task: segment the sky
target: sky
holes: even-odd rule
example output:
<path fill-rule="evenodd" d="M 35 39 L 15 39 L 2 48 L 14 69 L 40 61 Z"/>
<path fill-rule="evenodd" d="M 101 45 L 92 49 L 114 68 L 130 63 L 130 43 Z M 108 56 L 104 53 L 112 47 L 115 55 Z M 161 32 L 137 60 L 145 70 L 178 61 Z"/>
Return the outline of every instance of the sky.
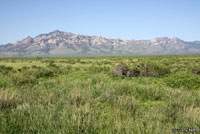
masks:
<path fill-rule="evenodd" d="M 149 40 L 158 37 L 177 37 L 186 41 L 200 40 L 200 0 L 0 0 L 0 44 L 13 43 L 29 36 L 34 37 L 40 34 L 47 33 L 57 30 L 79 34 L 102 36 L 109 38 L 119 38 L 125 40 L 129 40 L 133 39 L 138 40 Z"/>

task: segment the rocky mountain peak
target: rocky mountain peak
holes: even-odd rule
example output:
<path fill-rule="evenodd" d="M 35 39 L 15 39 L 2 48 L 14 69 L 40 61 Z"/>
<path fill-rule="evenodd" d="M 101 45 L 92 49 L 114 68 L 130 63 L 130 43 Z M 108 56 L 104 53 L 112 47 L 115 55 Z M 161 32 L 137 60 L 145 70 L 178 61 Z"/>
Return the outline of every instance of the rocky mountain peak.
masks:
<path fill-rule="evenodd" d="M 155 38 L 151 40 L 129 40 L 113 39 L 107 38 L 100 36 L 91 36 L 60 31 L 61 30 L 55 30 L 46 34 L 41 34 L 33 38 L 29 36 L 21 41 L 17 41 L 17 42 L 13 44 L 5 45 L 0 46 L 0 56 L 7 55 L 12 55 L 27 56 L 44 56 L 42 55 L 49 56 L 78 56 L 82 55 L 83 56 L 100 55 L 104 56 L 105 55 L 137 55 L 158 54 L 191 53 L 200 53 L 200 42 L 197 41 L 193 42 L 185 42 L 178 38 L 171 38 L 165 37 Z"/>
<path fill-rule="evenodd" d="M 21 41 L 16 41 L 18 42 L 14 43 L 14 46 L 21 45 L 27 45 L 31 43 L 32 43 L 33 39 L 29 36 L 27 37 Z"/>

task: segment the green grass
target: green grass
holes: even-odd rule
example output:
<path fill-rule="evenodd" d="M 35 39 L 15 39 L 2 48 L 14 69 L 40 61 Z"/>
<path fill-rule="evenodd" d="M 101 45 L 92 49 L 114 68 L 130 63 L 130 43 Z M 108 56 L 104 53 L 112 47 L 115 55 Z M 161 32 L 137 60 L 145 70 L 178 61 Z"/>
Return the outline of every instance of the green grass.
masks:
<path fill-rule="evenodd" d="M 200 68 L 200 55 L 192 55 L 190 56 L 146 56 L 124 57 L 100 57 L 66 58 L 4 58 L 0 59 L 0 134 L 52 134 L 56 133 L 61 134 L 128 134 L 134 133 L 149 134 L 173 133 L 172 128 L 193 128 L 200 129 L 200 75 L 197 73 Z M 110 71 L 114 69 L 121 62 L 127 63 L 131 68 L 137 65 L 142 65 L 147 64 L 148 67 L 154 71 L 158 70 L 159 74 L 164 72 L 162 68 L 168 68 L 166 75 L 157 75 L 160 77 L 151 77 L 151 75 L 145 75 L 134 77 L 128 77 L 121 75 L 111 75 Z M 195 67 L 196 71 L 190 71 Z M 156 65 L 149 64 L 150 62 Z"/>

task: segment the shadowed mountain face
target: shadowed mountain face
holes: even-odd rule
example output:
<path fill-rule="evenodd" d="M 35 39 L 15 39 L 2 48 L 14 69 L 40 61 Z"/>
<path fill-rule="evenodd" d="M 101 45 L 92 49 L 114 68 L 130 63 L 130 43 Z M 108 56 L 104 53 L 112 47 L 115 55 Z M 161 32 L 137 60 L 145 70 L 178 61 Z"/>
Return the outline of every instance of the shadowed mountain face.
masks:
<path fill-rule="evenodd" d="M 56 30 L 47 34 L 42 34 L 34 38 L 28 37 L 21 41 L 17 41 L 15 44 L 0 45 L 0 57 L 28 57 L 51 56 L 112 56 L 135 55 L 152 55 L 175 54 L 195 54 L 200 53 L 200 42 L 198 41 L 190 42 L 186 42 L 177 38 L 166 38 L 168 37 L 155 38 L 151 40 L 125 40 L 125 41 L 118 39 L 110 39 L 102 37 L 75 34 L 68 32 L 64 32 Z"/>

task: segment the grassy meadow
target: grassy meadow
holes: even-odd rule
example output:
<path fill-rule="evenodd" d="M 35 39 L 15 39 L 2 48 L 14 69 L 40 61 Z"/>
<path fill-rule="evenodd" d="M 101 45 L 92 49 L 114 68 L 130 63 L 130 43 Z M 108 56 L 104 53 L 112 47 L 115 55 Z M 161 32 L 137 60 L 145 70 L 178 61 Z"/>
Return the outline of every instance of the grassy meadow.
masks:
<path fill-rule="evenodd" d="M 123 57 L 94 57 L 72 58 L 0 58 L 0 134 L 138 134 L 167 134 L 172 133 L 173 128 L 187 128 L 200 129 L 200 55 L 194 55 L 186 56 L 145 56 Z"/>

